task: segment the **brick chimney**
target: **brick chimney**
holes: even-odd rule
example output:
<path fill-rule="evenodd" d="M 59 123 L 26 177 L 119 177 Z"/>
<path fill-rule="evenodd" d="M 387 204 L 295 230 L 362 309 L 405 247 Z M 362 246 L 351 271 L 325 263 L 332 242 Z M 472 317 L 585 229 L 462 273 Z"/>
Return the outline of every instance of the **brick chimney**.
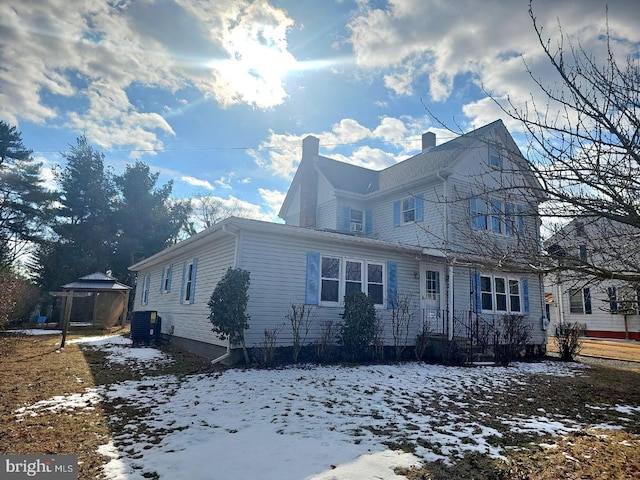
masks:
<path fill-rule="evenodd" d="M 435 133 L 429 132 L 427 132 L 422 135 L 422 151 L 424 152 L 429 150 L 434 147 L 435 147 L 436 143 L 436 137 Z"/>
<path fill-rule="evenodd" d="M 301 177 L 300 206 L 300 215 L 299 226 L 309 228 L 316 228 L 317 206 L 317 198 L 318 178 L 315 166 L 315 160 L 318 156 L 319 152 L 319 139 L 312 136 L 308 136 L 303 139 L 303 150 L 302 159 L 299 166 Z"/>

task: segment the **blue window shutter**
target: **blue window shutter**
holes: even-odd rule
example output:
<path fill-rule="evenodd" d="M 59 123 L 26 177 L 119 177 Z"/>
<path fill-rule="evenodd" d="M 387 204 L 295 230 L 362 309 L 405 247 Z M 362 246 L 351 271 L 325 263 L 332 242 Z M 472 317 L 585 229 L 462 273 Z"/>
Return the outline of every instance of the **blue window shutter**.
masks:
<path fill-rule="evenodd" d="M 167 274 L 168 279 L 167 282 L 167 291 L 168 293 L 171 289 L 172 275 L 173 264 L 171 264 L 168 269 Z"/>
<path fill-rule="evenodd" d="M 351 222 L 351 207 L 347 205 L 343 205 L 342 220 L 342 230 L 347 232 L 350 231 Z"/>
<path fill-rule="evenodd" d="M 182 278 L 182 279 L 180 295 L 180 303 L 183 304 L 184 302 L 184 295 L 186 279 L 187 265 L 186 261 L 183 263 Z"/>
<path fill-rule="evenodd" d="M 528 279 L 524 278 L 522 280 L 521 278 L 521 283 L 523 306 L 523 313 L 525 314 L 529 314 L 530 312 L 529 294 L 528 283 Z"/>
<path fill-rule="evenodd" d="M 306 304 L 317 305 L 319 302 L 319 291 L 320 269 L 320 254 L 316 252 L 307 252 L 307 259 L 306 282 L 306 293 L 305 302 Z"/>
<path fill-rule="evenodd" d="M 196 286 L 197 271 L 198 259 L 194 258 L 192 265 L 191 287 L 190 294 L 189 303 L 192 304 L 194 303 Z"/>
<path fill-rule="evenodd" d="M 160 293 L 163 293 L 164 282 L 165 276 L 168 272 L 165 269 L 165 267 L 163 267 L 161 277 L 160 287 L 159 289 Z"/>
<path fill-rule="evenodd" d="M 393 262 L 387 262 L 387 308 L 393 308 L 394 305 L 397 299 L 397 272 L 398 268 L 397 263 Z"/>
<path fill-rule="evenodd" d="M 393 218 L 394 226 L 396 227 L 400 226 L 400 219 L 401 207 L 400 200 L 396 200 L 393 204 Z"/>
<path fill-rule="evenodd" d="M 481 275 L 478 273 L 473 273 L 471 278 L 472 280 L 472 311 L 475 313 L 482 313 L 482 305 L 481 282 Z"/>
<path fill-rule="evenodd" d="M 416 196 L 415 201 L 415 221 L 418 222 L 422 222 L 424 219 L 424 194 L 421 193 Z"/>
<path fill-rule="evenodd" d="M 369 210 L 365 211 L 365 234 L 368 235 L 372 234 L 372 229 L 373 215 L 372 210 Z"/>
<path fill-rule="evenodd" d="M 591 298 L 590 293 L 590 288 L 587 287 L 583 289 L 584 303 L 585 310 L 585 314 L 592 314 Z"/>

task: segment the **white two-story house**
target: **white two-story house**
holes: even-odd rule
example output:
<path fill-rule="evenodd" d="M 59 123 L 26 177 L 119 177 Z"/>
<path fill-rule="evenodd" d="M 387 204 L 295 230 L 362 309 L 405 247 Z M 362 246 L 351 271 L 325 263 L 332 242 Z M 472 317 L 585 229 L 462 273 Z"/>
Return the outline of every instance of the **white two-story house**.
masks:
<path fill-rule="evenodd" d="M 259 345 L 266 329 L 285 324 L 278 337 L 278 346 L 291 345 L 292 338 L 285 319 L 293 304 L 314 305 L 314 321 L 306 343 L 315 342 L 325 321 L 340 322 L 345 293 L 356 288 L 372 297 L 383 329 L 385 344 L 393 345 L 390 317 L 397 298 L 411 299 L 412 320 L 408 344 L 425 325 L 431 334 L 450 339 L 469 336 L 507 314 L 522 315 L 531 329 L 530 344 L 543 350 L 546 343 L 543 279 L 528 269 L 527 253 L 536 254 L 540 244 L 538 208 L 541 188 L 501 120 L 437 146 L 434 133 L 423 134 L 423 152 L 378 172 L 334 160 L 319 154 L 319 140 L 311 135 L 303 140 L 303 156 L 280 211 L 284 225 L 231 217 L 186 240 L 129 267 L 138 274 L 134 310 L 155 310 L 162 318 L 163 332 L 171 332 L 174 343 L 214 358 L 236 348 L 212 334 L 207 303 L 216 285 L 229 267 L 250 271 L 249 305 L 250 327 L 245 334 L 247 346 Z"/>

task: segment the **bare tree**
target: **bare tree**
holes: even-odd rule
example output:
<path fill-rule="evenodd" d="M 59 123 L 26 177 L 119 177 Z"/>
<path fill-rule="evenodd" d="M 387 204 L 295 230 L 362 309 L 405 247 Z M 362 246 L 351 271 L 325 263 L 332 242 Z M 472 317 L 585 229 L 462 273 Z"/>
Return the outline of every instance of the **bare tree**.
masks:
<path fill-rule="evenodd" d="M 640 62 L 638 56 L 618 56 L 616 50 L 616 35 L 607 28 L 605 58 L 597 58 L 578 44 L 574 44 L 560 29 L 560 38 L 552 40 L 546 37 L 530 2 L 529 14 L 542 50 L 560 81 L 552 84 L 545 83 L 526 65 L 527 71 L 547 101 L 544 105 L 537 104 L 533 96 L 522 108 L 509 97 L 504 112 L 523 125 L 528 138 L 527 157 L 539 180 L 547 198 L 541 209 L 541 215 L 554 223 L 547 267 L 574 271 L 582 278 L 623 280 L 636 283 L 640 282 L 640 204 L 640 117 Z"/>

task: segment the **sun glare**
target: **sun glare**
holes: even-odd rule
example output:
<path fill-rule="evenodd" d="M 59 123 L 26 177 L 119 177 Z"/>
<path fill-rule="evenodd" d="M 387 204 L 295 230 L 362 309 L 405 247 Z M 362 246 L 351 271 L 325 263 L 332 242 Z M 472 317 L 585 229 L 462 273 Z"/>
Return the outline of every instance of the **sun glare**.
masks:
<path fill-rule="evenodd" d="M 282 103 L 287 96 L 284 86 L 284 77 L 297 66 L 296 58 L 287 49 L 286 41 L 278 31 L 263 25 L 259 26 L 254 25 L 249 28 L 237 27 L 229 31 L 223 45 L 229 57 L 225 61 L 216 60 L 209 62 L 208 66 L 223 76 L 226 83 L 232 91 L 235 98 L 262 108 L 267 108 Z"/>

